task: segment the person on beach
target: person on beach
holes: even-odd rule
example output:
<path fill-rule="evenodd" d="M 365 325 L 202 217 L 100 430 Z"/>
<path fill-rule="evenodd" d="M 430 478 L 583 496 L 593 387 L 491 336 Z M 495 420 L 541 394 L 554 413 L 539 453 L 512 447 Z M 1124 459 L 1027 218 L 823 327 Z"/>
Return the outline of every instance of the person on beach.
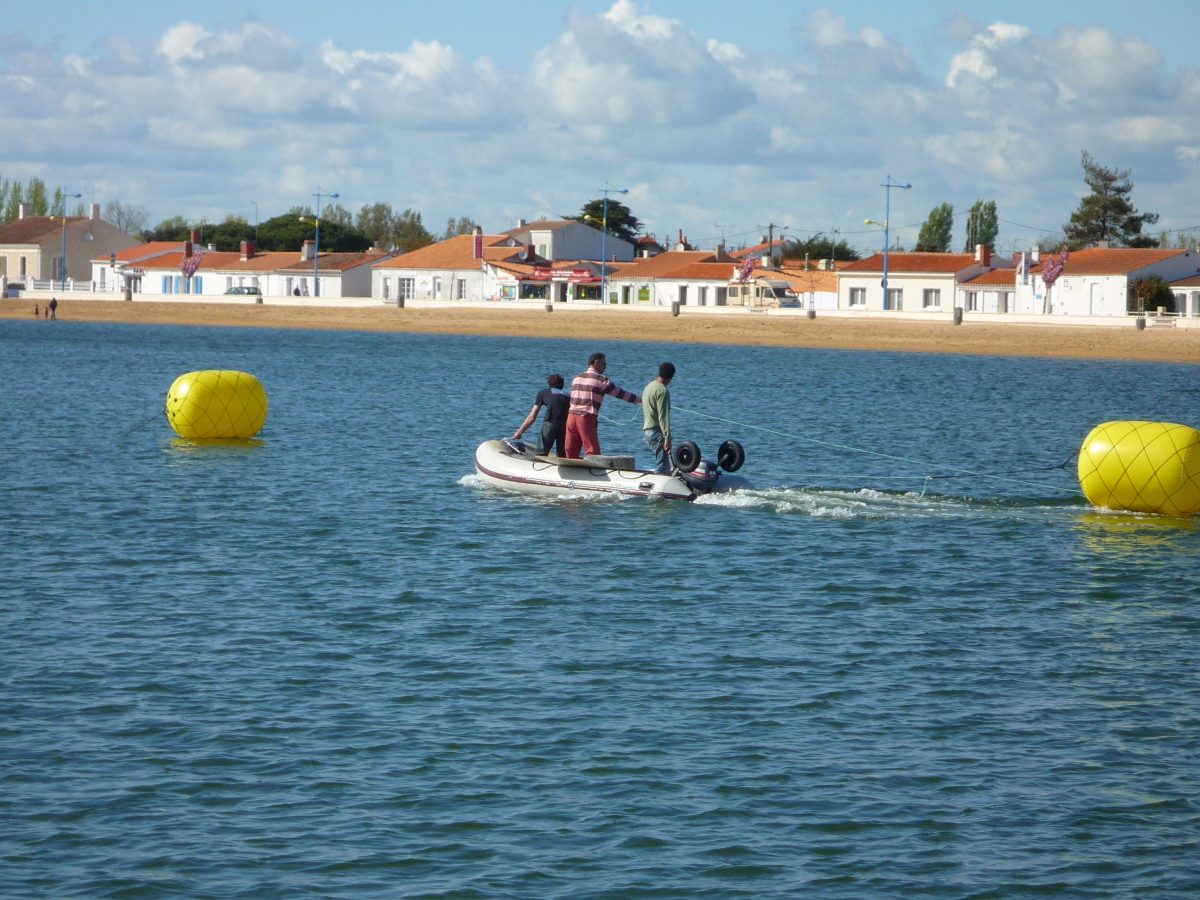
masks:
<path fill-rule="evenodd" d="M 39 304 L 35 302 L 34 318 L 40 318 Z"/>
<path fill-rule="evenodd" d="M 513 439 L 519 439 L 537 418 L 540 409 L 545 406 L 546 412 L 539 435 L 537 451 L 540 455 L 548 455 L 552 446 L 557 456 L 565 456 L 566 423 L 570 404 L 570 395 L 563 389 L 565 383 L 562 375 L 556 373 L 547 377 L 548 386 L 537 393 L 533 407 L 521 425 L 513 434 Z"/>
<path fill-rule="evenodd" d="M 56 320 L 56 312 L 58 305 L 56 298 L 52 297 L 52 298 L 48 305 L 49 315 L 49 319 Z"/>
<path fill-rule="evenodd" d="M 658 368 L 658 376 L 645 387 L 642 394 L 643 416 L 643 435 L 647 446 L 655 457 L 655 472 L 666 474 L 671 472 L 671 454 L 672 446 L 670 420 L 671 401 L 669 386 L 676 372 L 676 368 L 672 362 L 663 362 Z"/>
<path fill-rule="evenodd" d="M 589 455 L 599 455 L 601 451 L 598 435 L 598 415 L 605 395 L 610 394 L 617 398 L 633 404 L 640 404 L 641 400 L 636 394 L 622 389 L 604 375 L 607 366 L 605 354 L 596 352 L 589 357 L 589 368 L 573 379 L 570 395 L 570 405 L 566 428 L 566 457 L 581 459 L 581 448 Z"/>

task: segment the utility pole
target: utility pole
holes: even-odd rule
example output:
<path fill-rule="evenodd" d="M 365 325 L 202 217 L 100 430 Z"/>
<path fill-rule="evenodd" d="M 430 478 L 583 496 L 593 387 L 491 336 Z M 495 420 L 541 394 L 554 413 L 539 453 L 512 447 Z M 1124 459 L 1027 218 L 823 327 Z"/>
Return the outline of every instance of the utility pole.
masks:
<path fill-rule="evenodd" d="M 836 270 L 837 237 L 840 233 L 840 229 L 835 227 L 831 229 L 832 237 L 830 247 L 830 259 L 829 270 L 832 271 Z"/>
<path fill-rule="evenodd" d="M 776 228 L 783 230 L 791 226 L 775 226 L 772 222 L 767 225 L 768 231 L 768 241 L 767 248 L 768 258 L 770 263 L 769 267 L 773 267 L 774 263 L 773 235 Z"/>

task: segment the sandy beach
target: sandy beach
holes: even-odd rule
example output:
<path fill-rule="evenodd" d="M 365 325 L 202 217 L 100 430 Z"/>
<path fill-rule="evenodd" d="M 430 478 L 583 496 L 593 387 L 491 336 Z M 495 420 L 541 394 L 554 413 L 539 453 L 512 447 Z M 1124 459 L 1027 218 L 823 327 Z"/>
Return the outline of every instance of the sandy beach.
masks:
<path fill-rule="evenodd" d="M 545 311 L 522 308 L 457 308 L 331 307 L 179 302 L 70 300 L 61 300 L 57 315 L 60 321 L 325 329 L 581 339 L 602 343 L 615 340 L 995 355 L 1200 363 L 1200 329 L 1070 326 L 906 321 L 879 317 L 851 319 L 819 315 L 815 318 L 753 315 L 680 314 L 597 308 Z M 0 319 L 33 320 L 33 299 L 5 299 L 0 302 Z"/>

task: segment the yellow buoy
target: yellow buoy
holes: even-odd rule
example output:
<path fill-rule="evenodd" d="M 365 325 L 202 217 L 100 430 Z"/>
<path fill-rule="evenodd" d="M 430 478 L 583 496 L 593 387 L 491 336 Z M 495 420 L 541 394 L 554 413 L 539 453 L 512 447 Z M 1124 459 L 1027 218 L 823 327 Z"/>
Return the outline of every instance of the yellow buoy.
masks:
<path fill-rule="evenodd" d="M 1111 421 L 1096 426 L 1084 440 L 1078 460 L 1078 477 L 1085 496 L 1095 505 L 1115 509 L 1178 516 L 1193 515 L 1200 511 L 1200 431 L 1188 426 L 1163 422 L 1131 421 Z"/>
<path fill-rule="evenodd" d="M 205 370 L 183 374 L 174 381 L 166 396 L 166 413 L 171 425 L 181 437 L 195 439 L 249 438 L 261 431 L 267 416 L 268 404 L 265 390 L 255 375 L 235 370 Z"/>

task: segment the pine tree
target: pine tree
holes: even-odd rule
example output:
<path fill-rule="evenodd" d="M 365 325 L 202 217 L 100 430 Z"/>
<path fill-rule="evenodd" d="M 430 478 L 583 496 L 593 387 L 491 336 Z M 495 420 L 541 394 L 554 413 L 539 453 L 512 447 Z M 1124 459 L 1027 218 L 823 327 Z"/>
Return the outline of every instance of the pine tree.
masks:
<path fill-rule="evenodd" d="M 1069 246 L 1074 249 L 1107 243 L 1115 246 L 1144 247 L 1158 246 L 1154 237 L 1142 234 L 1142 226 L 1158 222 L 1158 213 L 1139 213 L 1129 200 L 1133 185 L 1130 179 L 1131 170 L 1108 169 L 1099 165 L 1086 150 L 1081 154 L 1085 182 L 1093 192 L 1081 200 L 1079 206 L 1064 229 Z"/>

